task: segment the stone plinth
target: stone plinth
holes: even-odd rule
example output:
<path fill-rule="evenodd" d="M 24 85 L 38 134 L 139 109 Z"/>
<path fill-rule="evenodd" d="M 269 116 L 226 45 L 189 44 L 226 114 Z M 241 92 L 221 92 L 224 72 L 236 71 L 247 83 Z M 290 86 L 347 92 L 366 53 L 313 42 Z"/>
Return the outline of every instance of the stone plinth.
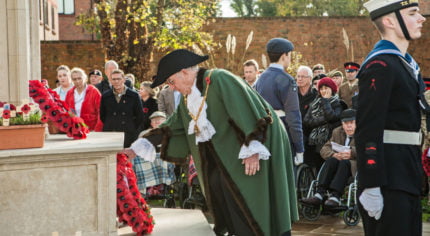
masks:
<path fill-rule="evenodd" d="M 47 139 L 43 148 L 6 150 L 0 152 L 0 182 L 2 186 L 0 192 L 0 228 L 3 235 L 50 235 L 54 232 L 58 232 L 58 235 L 73 235 L 79 231 L 84 235 L 117 235 L 116 222 L 116 153 L 122 149 L 123 139 L 123 133 L 95 133 L 90 133 L 86 140 L 73 140 L 63 135 L 52 135 Z"/>

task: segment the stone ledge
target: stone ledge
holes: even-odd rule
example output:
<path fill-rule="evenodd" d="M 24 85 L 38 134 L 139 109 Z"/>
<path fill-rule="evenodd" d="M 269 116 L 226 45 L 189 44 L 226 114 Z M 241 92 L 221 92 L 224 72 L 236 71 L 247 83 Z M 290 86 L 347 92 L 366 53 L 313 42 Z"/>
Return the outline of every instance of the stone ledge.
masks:
<path fill-rule="evenodd" d="M 185 236 L 195 235 L 202 236 L 213 236 L 215 235 L 211 227 L 203 214 L 200 210 L 171 209 L 165 208 L 152 208 L 151 212 L 154 218 L 155 222 L 154 230 L 151 236 L 168 236 L 166 235 Z M 130 227 L 126 227 L 118 229 L 118 235 L 123 236 L 131 236 L 135 234 Z"/>

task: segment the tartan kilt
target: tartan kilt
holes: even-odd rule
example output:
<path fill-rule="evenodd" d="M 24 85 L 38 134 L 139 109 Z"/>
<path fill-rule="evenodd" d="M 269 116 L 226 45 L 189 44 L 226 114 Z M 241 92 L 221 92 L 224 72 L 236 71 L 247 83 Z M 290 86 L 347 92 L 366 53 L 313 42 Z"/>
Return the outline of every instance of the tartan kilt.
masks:
<path fill-rule="evenodd" d="M 141 192 L 146 193 L 146 188 L 157 185 L 162 184 L 169 185 L 176 181 L 176 177 L 174 171 L 174 164 L 164 161 L 160 159 L 160 155 L 161 154 L 157 153 L 156 158 L 153 162 L 146 161 L 139 156 L 133 159 L 133 169 L 136 175 L 138 188 Z"/>

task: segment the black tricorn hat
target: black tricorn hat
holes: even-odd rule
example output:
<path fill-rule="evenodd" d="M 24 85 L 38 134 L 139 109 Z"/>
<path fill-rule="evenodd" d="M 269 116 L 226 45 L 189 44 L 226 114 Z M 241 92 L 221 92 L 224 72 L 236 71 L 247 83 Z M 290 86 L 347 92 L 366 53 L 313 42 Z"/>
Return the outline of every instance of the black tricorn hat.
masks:
<path fill-rule="evenodd" d="M 185 49 L 179 49 L 171 52 L 163 57 L 159 62 L 158 67 L 157 74 L 151 86 L 153 88 L 154 88 L 162 84 L 172 75 L 178 72 L 183 69 L 191 67 L 205 61 L 209 58 L 207 55 L 201 56 Z"/>

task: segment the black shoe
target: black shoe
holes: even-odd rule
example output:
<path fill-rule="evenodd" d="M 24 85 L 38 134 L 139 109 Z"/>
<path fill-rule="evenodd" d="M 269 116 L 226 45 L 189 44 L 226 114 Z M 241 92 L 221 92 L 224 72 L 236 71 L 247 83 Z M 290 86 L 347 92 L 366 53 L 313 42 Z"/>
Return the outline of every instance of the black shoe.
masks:
<path fill-rule="evenodd" d="M 319 198 L 315 196 L 312 197 L 303 199 L 301 199 L 302 204 L 303 203 L 309 205 L 316 206 L 320 206 L 322 204 L 322 200 Z"/>
<path fill-rule="evenodd" d="M 324 205 L 327 207 L 332 207 L 330 208 L 338 207 L 340 206 L 340 202 L 339 199 L 335 198 L 337 199 L 335 201 L 334 197 L 330 197 L 329 199 L 325 201 Z"/>

